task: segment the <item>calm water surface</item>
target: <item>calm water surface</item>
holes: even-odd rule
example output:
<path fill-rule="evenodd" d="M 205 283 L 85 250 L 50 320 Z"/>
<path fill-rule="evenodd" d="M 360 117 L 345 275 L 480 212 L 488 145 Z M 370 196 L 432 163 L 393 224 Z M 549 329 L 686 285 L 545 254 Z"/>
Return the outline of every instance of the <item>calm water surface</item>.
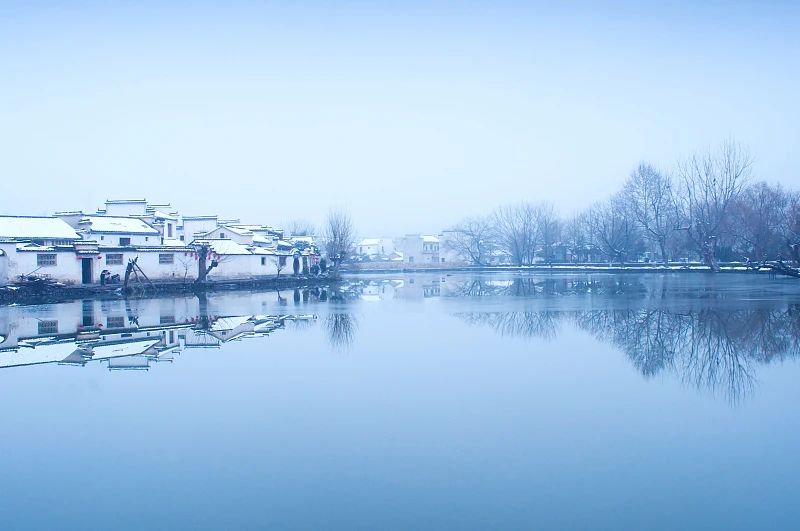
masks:
<path fill-rule="evenodd" d="M 534 276 L 498 275 L 422 275 L 354 278 L 340 289 L 287 292 L 213 294 L 203 298 L 97 301 L 0 308 L 0 529 L 800 529 L 800 427 L 800 282 L 744 275 L 580 275 Z"/>

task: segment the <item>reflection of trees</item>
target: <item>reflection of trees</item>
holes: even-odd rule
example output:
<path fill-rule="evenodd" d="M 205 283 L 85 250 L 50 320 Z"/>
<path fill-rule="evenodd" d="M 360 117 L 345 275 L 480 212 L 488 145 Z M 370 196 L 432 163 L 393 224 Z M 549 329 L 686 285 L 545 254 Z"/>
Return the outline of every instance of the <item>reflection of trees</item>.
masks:
<path fill-rule="evenodd" d="M 545 311 L 541 312 L 529 311 L 519 312 L 496 312 L 486 313 L 480 312 L 455 314 L 466 324 L 488 326 L 501 335 L 513 337 L 524 337 L 548 339 L 555 339 L 559 328 L 560 316 L 557 312 Z"/>
<path fill-rule="evenodd" d="M 797 308 L 777 309 L 759 308 L 730 310 L 710 308 L 680 312 L 663 309 L 631 309 L 596 312 L 576 312 L 575 323 L 602 340 L 610 342 L 625 352 L 634 365 L 646 376 L 654 375 L 665 369 L 674 370 L 683 381 L 696 387 L 722 391 L 733 402 L 747 395 L 754 387 L 756 365 L 800 354 L 800 345 L 795 331 L 798 326 Z"/>
<path fill-rule="evenodd" d="M 354 341 L 358 325 L 357 319 L 353 314 L 347 313 L 330 313 L 326 319 L 325 324 L 327 330 L 329 342 L 335 350 L 344 351 L 348 349 Z"/>
<path fill-rule="evenodd" d="M 496 280 L 480 278 L 474 278 L 456 283 L 450 292 L 450 296 L 463 297 L 506 296 L 519 297 L 549 296 L 593 293 L 597 294 L 632 295 L 640 295 L 647 292 L 646 287 L 637 279 L 633 277 L 617 276 L 619 277 L 608 277 L 595 280 L 566 278 L 562 279 L 554 278 L 519 277 L 508 280 Z"/>
<path fill-rule="evenodd" d="M 731 402 L 737 402 L 751 392 L 755 384 L 755 370 L 757 365 L 800 355 L 800 306 L 794 305 L 780 309 L 760 307 L 743 309 L 704 308 L 681 311 L 662 308 L 641 308 L 607 309 L 569 312 L 547 310 L 533 311 L 455 314 L 465 322 L 489 326 L 502 335 L 551 338 L 557 333 L 559 319 L 565 316 L 599 340 L 610 343 L 624 352 L 638 370 L 647 378 L 666 371 L 673 372 L 684 382 L 698 388 L 722 392 Z"/>

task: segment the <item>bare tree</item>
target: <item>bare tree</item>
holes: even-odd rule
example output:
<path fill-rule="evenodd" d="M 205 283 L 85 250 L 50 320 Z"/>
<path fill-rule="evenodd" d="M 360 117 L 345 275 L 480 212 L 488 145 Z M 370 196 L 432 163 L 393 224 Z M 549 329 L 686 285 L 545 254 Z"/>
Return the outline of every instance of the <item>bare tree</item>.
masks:
<path fill-rule="evenodd" d="M 519 203 L 498 208 L 493 215 L 493 224 L 498 244 L 503 251 L 505 251 L 515 265 L 528 265 L 533 263 L 537 244 L 537 214 L 534 206 L 529 203 Z"/>
<path fill-rule="evenodd" d="M 494 239 L 494 231 L 491 221 L 484 217 L 473 217 L 465 219 L 448 231 L 447 236 L 444 240 L 444 248 L 454 253 L 472 265 L 483 266 L 487 265 L 495 246 Z"/>
<path fill-rule="evenodd" d="M 680 213 L 682 219 L 680 227 L 685 230 L 694 247 L 701 255 L 705 263 L 714 271 L 718 271 L 717 256 L 717 246 L 720 238 L 726 235 L 731 209 L 750 177 L 753 160 L 748 151 L 729 139 L 715 151 L 693 155 L 679 165 L 679 176 L 682 184 L 679 197 Z"/>
<path fill-rule="evenodd" d="M 339 268 L 342 262 L 348 258 L 354 251 L 356 240 L 355 228 L 349 213 L 347 211 L 339 209 L 335 209 L 330 211 L 327 217 L 324 232 L 325 247 L 329 259 L 332 263 L 332 268 L 335 275 L 338 274 Z"/>
<path fill-rule="evenodd" d="M 800 192 L 796 191 L 792 191 L 787 198 L 784 215 L 785 222 L 781 226 L 780 231 L 785 244 L 790 252 L 793 262 L 796 267 L 800 267 Z"/>
<path fill-rule="evenodd" d="M 542 247 L 542 257 L 544 261 L 549 263 L 553 261 L 554 257 L 553 247 L 560 242 L 562 229 L 563 225 L 551 203 L 542 203 L 535 208 L 536 229 L 538 237 Z"/>
<path fill-rule="evenodd" d="M 591 260 L 593 253 L 593 249 L 591 244 L 589 216 L 587 212 L 583 212 L 568 220 L 564 225 L 563 232 L 563 236 L 572 256 L 572 261 L 577 262 L 585 262 Z"/>
<path fill-rule="evenodd" d="M 610 199 L 594 206 L 588 213 L 587 221 L 590 232 L 590 244 L 601 252 L 612 262 L 616 261 L 623 263 L 631 258 L 642 249 L 642 241 L 638 228 L 634 222 L 633 217 L 627 209 L 626 204 L 622 196 L 618 194 Z"/>
<path fill-rule="evenodd" d="M 289 236 L 313 236 L 315 233 L 315 229 L 314 224 L 304 219 L 295 219 L 286 224 L 286 231 L 288 231 Z"/>
<path fill-rule="evenodd" d="M 674 232 L 675 224 L 675 204 L 671 180 L 648 163 L 640 163 L 636 170 L 632 173 L 623 188 L 623 195 L 630 213 L 640 228 L 644 237 L 658 248 L 661 260 L 666 264 L 668 262 L 667 241 Z"/>
<path fill-rule="evenodd" d="M 732 216 L 732 230 L 735 236 L 736 249 L 750 259 L 757 262 L 771 258 L 777 258 L 783 249 L 783 241 L 781 227 L 787 223 L 785 217 L 789 199 L 788 194 L 779 186 L 771 186 L 765 182 L 759 182 L 745 188 L 743 192 L 734 205 Z"/>

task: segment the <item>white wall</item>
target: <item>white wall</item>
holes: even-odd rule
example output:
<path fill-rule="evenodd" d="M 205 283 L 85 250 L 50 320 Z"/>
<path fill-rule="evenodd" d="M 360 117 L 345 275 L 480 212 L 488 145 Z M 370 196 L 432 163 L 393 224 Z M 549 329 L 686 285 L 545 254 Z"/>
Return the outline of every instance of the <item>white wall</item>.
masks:
<path fill-rule="evenodd" d="M 73 251 L 46 251 L 39 253 L 30 251 L 18 252 L 15 243 L 0 244 L 5 256 L 0 257 L 0 261 L 6 262 L 4 266 L 0 266 L 0 271 L 4 270 L 4 274 L 0 278 L 0 284 L 5 285 L 15 280 L 17 276 L 33 273 L 40 275 L 46 275 L 63 282 L 80 283 L 82 279 L 81 262 Z M 57 254 L 56 266 L 37 266 L 37 254 Z"/>
<path fill-rule="evenodd" d="M 146 215 L 146 202 L 138 202 L 134 203 L 105 203 L 106 216 L 120 216 L 124 217 L 131 216 L 142 216 Z"/>
<path fill-rule="evenodd" d="M 195 233 L 211 231 L 217 227 L 217 218 L 215 217 L 209 219 L 191 219 L 183 218 L 183 233 L 186 243 L 193 241 Z"/>
<path fill-rule="evenodd" d="M 98 241 L 101 246 L 112 247 L 120 245 L 120 238 L 130 238 L 130 246 L 149 246 L 158 245 L 162 242 L 160 234 L 156 233 L 149 235 L 140 235 L 120 233 L 108 234 L 91 231 L 86 238 Z"/>
<path fill-rule="evenodd" d="M 97 260 L 96 269 L 94 276 L 95 282 L 99 282 L 100 272 L 105 269 L 112 274 L 119 274 L 120 278 L 124 279 L 125 272 L 129 260 L 139 257 L 137 263 L 151 280 L 192 280 L 197 277 L 198 265 L 198 259 L 188 251 L 152 250 L 144 251 L 140 250 L 118 251 L 101 250 L 101 260 Z M 122 264 L 109 265 L 106 257 L 110 254 L 115 255 L 122 254 Z M 173 264 L 167 264 L 159 263 L 159 254 L 173 254 Z"/>
<path fill-rule="evenodd" d="M 425 257 L 423 254 L 423 241 L 421 235 L 406 235 L 403 239 L 402 246 L 402 250 L 404 254 L 403 259 L 405 263 L 421 263 L 425 261 Z"/>
<path fill-rule="evenodd" d="M 247 246 L 253 245 L 253 234 L 245 235 L 240 235 L 226 227 L 222 226 L 215 229 L 202 238 L 207 239 L 226 239 Z"/>

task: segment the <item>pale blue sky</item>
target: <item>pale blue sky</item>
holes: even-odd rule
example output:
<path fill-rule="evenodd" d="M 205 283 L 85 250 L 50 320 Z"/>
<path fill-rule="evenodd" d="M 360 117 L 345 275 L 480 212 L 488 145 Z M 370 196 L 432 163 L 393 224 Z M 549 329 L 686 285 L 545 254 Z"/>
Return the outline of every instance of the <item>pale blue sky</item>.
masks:
<path fill-rule="evenodd" d="M 171 202 L 186 214 L 216 213 L 276 225 L 298 216 L 320 221 L 331 204 L 350 208 L 362 236 L 437 231 L 465 216 L 521 199 L 551 201 L 564 213 L 574 212 L 615 191 L 641 159 L 667 167 L 679 157 L 732 136 L 752 149 L 758 177 L 800 187 L 797 149 L 800 144 L 800 8 L 788 2 L 650 5 L 639 3 L 571 3 L 569 7 L 527 3 L 479 4 L 347 3 L 177 3 L 117 2 L 36 4 L 0 3 L 0 173 L 5 184 L 0 200 L 0 213 L 48 213 L 60 209 L 94 209 L 107 198 L 132 197 Z"/>

